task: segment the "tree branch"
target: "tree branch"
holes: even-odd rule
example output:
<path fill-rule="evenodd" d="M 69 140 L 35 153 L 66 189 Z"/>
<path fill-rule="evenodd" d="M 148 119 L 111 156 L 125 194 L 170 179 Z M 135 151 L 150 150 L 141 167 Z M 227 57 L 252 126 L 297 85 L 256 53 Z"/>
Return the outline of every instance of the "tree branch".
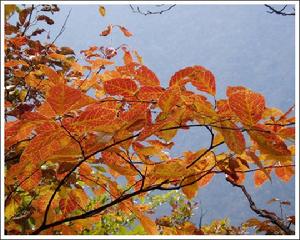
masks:
<path fill-rule="evenodd" d="M 66 17 L 64 22 L 59 32 L 51 43 L 50 45 L 54 44 L 56 41 L 61 35 L 65 30 L 65 27 L 69 17 L 71 13 L 72 9 L 70 9 L 67 16 Z"/>
<path fill-rule="evenodd" d="M 287 5 L 286 5 L 280 10 L 278 10 L 271 6 L 267 4 L 265 4 L 266 7 L 270 9 L 270 11 L 267 11 L 268 13 L 273 14 L 273 13 L 284 16 L 294 16 L 295 14 L 295 12 L 284 12 L 285 8 L 286 10 Z"/>
<path fill-rule="evenodd" d="M 230 178 L 226 177 L 226 180 L 231 183 L 234 187 L 237 187 L 241 189 L 243 193 L 246 197 L 249 203 L 251 210 L 257 214 L 261 217 L 269 219 L 271 222 L 277 226 L 288 235 L 294 235 L 295 233 L 293 230 L 289 229 L 289 227 L 284 224 L 277 215 L 269 213 L 268 211 L 261 209 L 257 208 L 256 204 L 255 203 L 252 199 L 250 194 L 247 191 L 244 185 L 240 185 L 236 183 L 232 180 Z"/>
<path fill-rule="evenodd" d="M 146 10 L 148 11 L 144 12 L 139 8 L 141 7 L 137 6 L 134 8 L 132 4 L 129 5 L 133 13 L 137 13 L 145 16 L 149 15 L 162 14 L 165 12 L 169 11 L 177 5 L 175 4 L 171 5 L 167 8 L 162 10 L 154 11 Z M 164 6 L 164 4 L 160 5 L 156 7 L 159 7 Z"/>

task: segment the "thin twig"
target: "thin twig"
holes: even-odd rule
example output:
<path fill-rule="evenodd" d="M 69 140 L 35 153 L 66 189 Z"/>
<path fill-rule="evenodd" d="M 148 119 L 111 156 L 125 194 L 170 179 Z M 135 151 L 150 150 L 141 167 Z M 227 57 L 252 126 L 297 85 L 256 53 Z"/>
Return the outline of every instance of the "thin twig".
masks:
<path fill-rule="evenodd" d="M 281 10 L 278 10 L 271 6 L 267 4 L 264 5 L 272 11 L 267 11 L 268 13 L 273 14 L 273 13 L 284 16 L 294 16 L 295 14 L 295 12 L 284 12 L 284 11 L 287 6 L 286 4 Z"/>
<path fill-rule="evenodd" d="M 139 6 L 136 6 L 136 8 L 132 7 L 134 6 L 130 4 L 131 5 L 129 5 L 133 13 L 136 13 L 141 14 L 145 16 L 149 15 L 162 14 L 165 12 L 169 11 L 177 5 L 175 4 L 174 4 L 165 9 L 156 11 L 152 11 L 148 10 L 145 12 L 142 11 Z"/>
<path fill-rule="evenodd" d="M 70 9 L 67 16 L 66 17 L 64 22 L 59 32 L 51 43 L 50 45 L 54 44 L 56 41 L 62 34 L 65 30 L 65 27 L 69 17 L 71 13 L 72 9 Z"/>

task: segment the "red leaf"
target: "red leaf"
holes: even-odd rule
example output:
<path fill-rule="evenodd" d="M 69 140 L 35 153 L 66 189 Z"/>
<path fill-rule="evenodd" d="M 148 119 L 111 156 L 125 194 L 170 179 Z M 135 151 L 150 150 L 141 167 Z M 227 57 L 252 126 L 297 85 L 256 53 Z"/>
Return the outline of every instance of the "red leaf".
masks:
<path fill-rule="evenodd" d="M 112 30 L 112 25 L 108 25 L 110 26 L 106 26 L 108 27 L 100 33 L 100 36 L 109 36 L 107 35 L 111 34 Z"/>
<path fill-rule="evenodd" d="M 138 89 L 136 84 L 133 80 L 129 79 L 118 78 L 116 79 L 109 80 L 104 82 L 104 90 L 105 90 L 107 94 L 114 95 L 118 95 L 126 97 L 134 95 Z"/>
<path fill-rule="evenodd" d="M 137 95 L 138 99 L 146 101 L 157 101 L 162 94 L 163 92 L 163 88 L 158 86 L 142 86 Z"/>

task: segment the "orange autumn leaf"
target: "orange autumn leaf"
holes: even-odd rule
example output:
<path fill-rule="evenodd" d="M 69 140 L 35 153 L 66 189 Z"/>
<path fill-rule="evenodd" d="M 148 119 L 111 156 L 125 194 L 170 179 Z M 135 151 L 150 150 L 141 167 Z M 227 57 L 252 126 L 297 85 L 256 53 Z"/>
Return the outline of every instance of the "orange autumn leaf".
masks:
<path fill-rule="evenodd" d="M 76 132 L 84 132 L 94 130 L 105 130 L 109 132 L 111 131 L 112 123 L 114 120 L 116 116 L 116 110 L 103 107 L 102 108 L 101 105 L 88 109 L 87 109 L 81 113 L 78 117 L 74 118 L 69 124 L 70 129 L 71 129 Z"/>
<path fill-rule="evenodd" d="M 253 151 L 249 150 L 247 150 L 246 153 L 251 159 L 260 169 L 259 173 L 256 174 L 258 174 L 260 179 L 262 179 L 261 174 L 262 173 L 264 173 L 266 178 L 270 180 L 271 181 L 272 181 L 271 178 L 269 169 L 265 169 L 265 168 L 262 162 Z"/>
<path fill-rule="evenodd" d="M 117 71 L 123 76 L 121 77 L 128 77 L 136 80 L 143 86 L 155 86 L 160 87 L 160 82 L 154 72 L 147 67 L 143 65 L 137 63 L 131 62 L 133 63 L 126 64 L 125 66 L 117 67 Z"/>
<path fill-rule="evenodd" d="M 256 124 L 253 128 L 248 131 L 248 133 L 253 141 L 255 141 L 258 145 L 260 150 L 264 153 L 266 153 L 281 156 L 286 156 L 291 154 L 291 153 L 282 139 L 275 133 L 271 131 L 263 125 L 261 124 Z"/>
<path fill-rule="evenodd" d="M 137 96 L 138 98 L 139 99 L 145 101 L 157 101 L 162 94 L 164 90 L 162 87 L 156 86 L 142 86 L 138 92 Z"/>
<path fill-rule="evenodd" d="M 112 79 L 104 82 L 104 89 L 107 94 L 114 95 L 125 96 L 123 97 L 133 96 L 136 92 L 138 89 L 137 85 L 136 84 L 133 80 L 129 79 L 118 78 L 116 79 Z"/>
<path fill-rule="evenodd" d="M 198 182 L 198 186 L 201 187 L 206 186 L 212 179 L 214 175 L 214 173 L 211 173 L 207 174 L 201 178 Z"/>
<path fill-rule="evenodd" d="M 57 115 L 61 115 L 65 113 L 67 113 L 72 110 L 78 109 L 94 102 L 94 100 L 81 92 L 80 90 L 72 88 L 64 84 L 57 84 L 49 90 L 46 100 L 50 105 Z"/>
<path fill-rule="evenodd" d="M 185 186 L 182 188 L 182 192 L 185 194 L 188 199 L 191 199 L 195 197 L 199 188 L 199 186 L 197 182 L 193 182 L 197 180 L 197 177 L 190 177 L 192 178 L 187 178 L 187 180 L 182 183 L 183 185 L 187 184 L 187 186 Z M 193 184 L 190 184 L 191 183 Z"/>
<path fill-rule="evenodd" d="M 133 59 L 131 54 L 127 49 L 123 48 L 122 49 L 124 53 L 123 57 L 123 61 L 125 65 L 129 65 L 129 64 L 133 63 Z"/>
<path fill-rule="evenodd" d="M 253 175 L 255 187 L 259 187 L 265 183 L 268 179 L 268 176 L 261 170 L 257 170 L 259 171 L 255 171 L 254 175 Z M 265 169 L 265 170 L 269 175 L 271 171 L 271 169 Z"/>
<path fill-rule="evenodd" d="M 148 217 L 144 215 L 144 214 L 139 211 L 134 211 L 134 212 L 139 220 L 141 224 L 147 233 L 152 235 L 156 235 L 158 234 L 158 230 L 157 230 L 155 222 Z"/>
<path fill-rule="evenodd" d="M 172 87 L 174 88 L 170 88 L 163 92 L 158 101 L 158 105 L 161 109 L 162 111 L 167 113 L 168 112 L 175 106 L 177 105 L 180 98 L 180 89 L 177 87 Z"/>
<path fill-rule="evenodd" d="M 229 105 L 232 111 L 233 111 L 243 124 L 248 125 L 255 125 L 262 117 L 262 115 L 265 109 L 265 102 L 264 98 L 261 94 L 253 92 L 247 89 L 240 89 L 240 87 L 232 87 L 227 90 Z"/>
<path fill-rule="evenodd" d="M 238 154 L 241 154 L 245 149 L 246 143 L 243 135 L 241 131 L 233 122 L 229 121 L 220 121 L 220 130 L 219 130 L 222 134 L 224 138 L 224 140 L 227 145 L 229 149 Z"/>
<path fill-rule="evenodd" d="M 177 72 L 171 77 L 169 85 L 172 86 L 177 85 L 181 87 L 184 87 L 186 83 L 190 82 L 193 86 L 195 86 L 198 90 L 206 92 L 214 96 L 216 92 L 215 79 L 214 75 L 208 70 L 201 66 L 195 66 L 191 67 L 188 67 L 181 70 Z"/>
<path fill-rule="evenodd" d="M 284 182 L 289 182 L 291 178 L 295 175 L 294 167 L 292 166 L 289 166 L 285 167 L 275 168 L 275 173 L 278 178 Z"/>
<path fill-rule="evenodd" d="M 5 67 L 13 67 L 21 65 L 28 67 L 29 65 L 28 63 L 23 60 L 11 60 L 6 62 L 5 63 Z"/>
<path fill-rule="evenodd" d="M 129 37 L 133 36 L 132 35 L 132 33 L 128 31 L 125 27 L 121 26 L 118 25 L 119 29 L 121 30 L 124 35 L 124 36 Z"/>
<path fill-rule="evenodd" d="M 33 164 L 28 164 L 22 172 L 22 174 L 18 175 L 18 179 L 21 187 L 25 190 L 27 191 L 31 191 L 36 187 L 37 187 L 41 180 L 42 176 L 42 174 L 40 168 Z"/>

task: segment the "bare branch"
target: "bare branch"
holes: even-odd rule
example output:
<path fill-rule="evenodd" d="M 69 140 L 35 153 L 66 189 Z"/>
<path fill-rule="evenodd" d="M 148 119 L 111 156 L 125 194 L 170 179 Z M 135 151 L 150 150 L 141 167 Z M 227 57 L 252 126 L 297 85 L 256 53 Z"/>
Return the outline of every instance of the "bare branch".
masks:
<path fill-rule="evenodd" d="M 148 11 L 142 11 L 139 6 L 135 6 L 134 8 L 134 6 L 130 4 L 131 5 L 129 5 L 133 13 L 137 13 L 145 16 L 149 15 L 162 14 L 165 12 L 169 11 L 177 5 L 175 4 L 171 5 L 167 8 L 162 10 L 154 11 L 146 10 Z M 156 7 L 161 7 L 165 5 L 163 4 L 159 5 L 156 5 Z"/>
<path fill-rule="evenodd" d="M 67 16 L 66 17 L 64 22 L 59 32 L 51 43 L 50 45 L 54 44 L 56 41 L 62 34 L 65 30 L 65 27 L 69 17 L 71 13 L 72 9 L 70 9 Z"/>
<path fill-rule="evenodd" d="M 227 177 L 226 180 L 231 183 L 234 187 L 236 187 L 240 188 L 246 197 L 249 203 L 251 210 L 253 211 L 261 217 L 269 219 L 269 220 L 277 226 L 288 235 L 294 235 L 295 233 L 293 230 L 289 229 L 289 227 L 284 224 L 278 216 L 267 211 L 266 210 L 257 208 L 257 207 L 255 203 L 252 199 L 250 194 L 247 191 L 244 185 L 240 185 L 234 182 L 234 181 Z"/>
<path fill-rule="evenodd" d="M 271 10 L 266 12 L 272 14 L 273 14 L 273 13 L 284 16 L 293 16 L 295 15 L 295 11 L 293 12 L 284 12 L 285 8 L 286 10 L 287 5 L 286 5 L 280 10 L 278 10 L 271 6 L 267 4 L 264 5 L 269 9 Z"/>

